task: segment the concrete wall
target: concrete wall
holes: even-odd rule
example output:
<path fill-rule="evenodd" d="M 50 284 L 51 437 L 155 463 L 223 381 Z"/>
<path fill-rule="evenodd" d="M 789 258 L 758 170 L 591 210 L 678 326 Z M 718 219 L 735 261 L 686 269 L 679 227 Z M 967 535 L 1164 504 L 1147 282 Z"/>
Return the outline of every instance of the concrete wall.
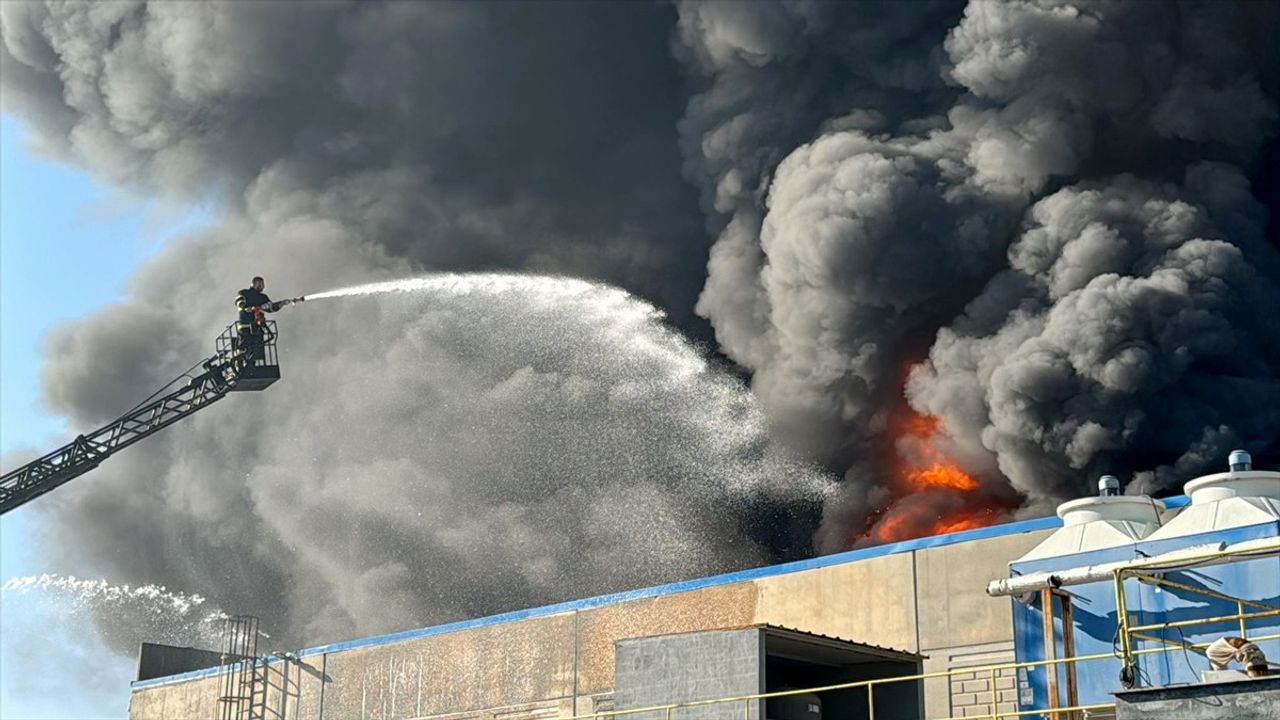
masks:
<path fill-rule="evenodd" d="M 913 553 L 901 553 L 852 563 L 760 579 L 756 583 L 759 590 L 759 601 L 751 622 L 791 628 L 907 651 L 918 650 Z"/>
<path fill-rule="evenodd" d="M 1012 599 L 986 597 L 985 587 L 987 580 L 1008 576 L 1008 563 L 1026 553 L 1050 534 L 1051 530 L 1002 536 L 978 542 L 944 546 L 915 552 L 919 652 L 927 656 L 924 666 L 925 673 L 1014 662 Z M 953 683 L 943 678 L 925 680 L 925 717 L 936 718 L 989 714 L 990 696 L 989 678 L 970 677 Z M 997 678 L 997 697 L 1002 710 L 1012 709 L 1016 700 L 1016 680 L 1009 672 Z"/>
<path fill-rule="evenodd" d="M 218 677 L 213 677 L 194 681 L 168 685 L 149 691 L 135 691 L 130 696 L 130 720 L 175 720 L 179 718 L 194 720 L 221 720 L 217 702 L 220 686 Z"/>
<path fill-rule="evenodd" d="M 325 674 L 331 678 L 324 693 L 324 718 L 398 718 L 453 714 L 481 708 L 504 708 L 564 700 L 574 697 L 575 616 L 566 614 L 478 628 L 471 631 L 430 636 L 385 646 L 334 653 L 326 657 Z"/>
<path fill-rule="evenodd" d="M 756 627 L 741 630 L 690 633 L 681 635 L 622 640 L 617 644 L 615 701 L 618 709 L 633 709 L 701 700 L 708 700 L 763 693 L 765 680 L 762 633 Z M 672 716 L 673 720 L 747 720 L 760 718 L 759 702 L 753 702 L 748 719 L 741 704 L 712 705 L 678 710 Z M 629 716 L 635 720 L 663 720 L 666 714 L 655 712 Z"/>
<path fill-rule="evenodd" d="M 994 676 L 989 672 L 966 672 L 967 669 L 1014 662 L 1014 650 L 1012 642 L 1000 642 L 943 650 L 932 650 L 924 668 L 925 673 L 947 670 L 960 670 L 952 676 L 925 680 L 926 718 L 986 716 L 990 714 L 993 696 L 1001 712 L 1016 712 L 1018 677 L 1014 669 L 998 670 Z"/>
<path fill-rule="evenodd" d="M 579 612 L 577 644 L 579 649 L 578 694 L 587 695 L 612 692 L 614 685 L 615 644 L 620 640 L 713 629 L 740 628 L 755 623 L 760 590 L 756 583 L 746 582 L 604 606 Z"/>
<path fill-rule="evenodd" d="M 273 717 L 307 720 L 407 718 L 454 716 L 484 720 L 523 720 L 597 712 L 613 708 L 615 646 L 622 640 L 703 630 L 730 630 L 758 624 L 769 624 L 925 654 L 925 672 L 986 662 L 1012 661 L 1011 600 L 988 598 L 983 590 L 988 579 L 1007 576 L 1007 564 L 1037 544 L 1051 531 L 1041 530 L 895 553 L 666 594 L 336 652 L 310 654 L 298 662 L 274 664 Z M 216 685 L 207 679 L 135 688 L 131 708 L 132 718 L 217 718 Z M 948 717 L 973 693 L 942 680 L 925 682 L 926 717 Z"/>
<path fill-rule="evenodd" d="M 1196 684 L 1120 692 L 1116 693 L 1116 720 L 1274 720 L 1280 716 L 1280 677 L 1266 677 L 1229 682 Z"/>

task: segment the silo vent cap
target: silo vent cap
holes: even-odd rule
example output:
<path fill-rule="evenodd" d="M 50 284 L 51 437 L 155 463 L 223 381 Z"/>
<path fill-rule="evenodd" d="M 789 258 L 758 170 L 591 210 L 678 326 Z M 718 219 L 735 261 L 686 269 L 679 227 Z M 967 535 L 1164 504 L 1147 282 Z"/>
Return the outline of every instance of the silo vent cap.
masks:
<path fill-rule="evenodd" d="M 1231 472 L 1248 471 L 1252 469 L 1251 461 L 1251 457 L 1249 453 L 1243 450 L 1236 450 L 1230 453 L 1229 460 L 1229 468 Z"/>
<path fill-rule="evenodd" d="M 1120 481 L 1116 476 L 1110 475 L 1104 475 L 1099 479 L 1098 484 L 1099 495 L 1105 497 L 1120 495 Z"/>

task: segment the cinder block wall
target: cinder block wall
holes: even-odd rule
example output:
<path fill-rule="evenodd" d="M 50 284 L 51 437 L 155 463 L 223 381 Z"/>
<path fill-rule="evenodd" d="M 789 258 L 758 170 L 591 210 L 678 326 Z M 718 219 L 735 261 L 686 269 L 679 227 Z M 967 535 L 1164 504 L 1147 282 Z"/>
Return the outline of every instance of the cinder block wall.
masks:
<path fill-rule="evenodd" d="M 1025 554 L 1053 531 L 1052 530 L 1007 535 L 971 543 L 961 543 L 913 552 L 916 567 L 919 652 L 928 656 L 924 664 L 925 672 L 1014 662 L 1012 599 L 986 597 L 985 586 L 990 579 L 1008 576 L 1008 563 Z M 984 697 L 971 698 L 962 681 L 959 687 L 942 678 L 925 681 L 926 718 L 957 717 L 988 714 L 989 688 Z M 997 696 L 1002 710 L 1015 710 L 1015 688 L 1011 686 Z M 1011 675 L 1007 678 L 1002 676 L 997 684 L 1010 685 Z M 980 702 L 983 712 L 972 710 Z"/>
<path fill-rule="evenodd" d="M 682 635 L 622 640 L 617 643 L 615 703 L 619 709 L 635 709 L 665 704 L 751 695 L 764 692 L 764 653 L 762 633 L 756 627 L 740 630 L 693 633 Z M 748 719 L 741 704 L 713 705 L 680 710 L 678 720 L 759 720 L 759 702 L 753 702 Z M 655 712 L 628 716 L 634 720 L 663 720 L 664 713 Z"/>
<path fill-rule="evenodd" d="M 756 578 L 679 592 L 335 652 L 311 654 L 298 661 L 272 664 L 268 716 L 296 720 L 381 720 L 451 716 L 479 720 L 531 720 L 596 712 L 613 708 L 615 645 L 621 640 L 704 630 L 724 630 L 769 624 L 926 654 L 925 672 L 1014 660 L 1010 599 L 985 596 L 986 581 L 1007 575 L 1007 565 L 1043 539 L 1050 529 L 875 556 Z M 219 718 L 216 677 L 134 688 L 130 716 L 136 720 Z M 938 678 L 925 683 L 926 717 L 960 716 L 982 701 L 975 687 Z"/>

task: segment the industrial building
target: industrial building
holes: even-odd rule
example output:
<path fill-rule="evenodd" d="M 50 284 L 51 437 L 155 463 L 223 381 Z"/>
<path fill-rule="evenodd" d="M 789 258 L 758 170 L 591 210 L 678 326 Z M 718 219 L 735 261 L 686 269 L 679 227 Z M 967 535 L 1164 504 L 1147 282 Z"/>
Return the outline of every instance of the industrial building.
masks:
<path fill-rule="evenodd" d="M 184 667 L 181 649 L 144 646 L 129 708 L 132 719 L 212 718 L 529 720 L 591 716 L 649 720 L 1012 717 L 1175 717 L 1180 692 L 1202 707 L 1207 692 L 1228 717 L 1275 717 L 1280 704 L 1280 677 L 1247 679 L 1242 672 L 1211 673 L 1202 647 L 1217 637 L 1236 634 L 1254 641 L 1274 660 L 1280 650 L 1280 472 L 1253 470 L 1246 454 L 1236 453 L 1229 471 L 1191 481 L 1184 497 L 1163 500 L 1123 495 L 1106 479 L 1100 496 L 1063 503 L 1056 517 L 1028 520 L 433 627 L 261 657 L 252 646 L 254 627 L 244 623 L 213 668 L 209 656 L 193 653 Z"/>

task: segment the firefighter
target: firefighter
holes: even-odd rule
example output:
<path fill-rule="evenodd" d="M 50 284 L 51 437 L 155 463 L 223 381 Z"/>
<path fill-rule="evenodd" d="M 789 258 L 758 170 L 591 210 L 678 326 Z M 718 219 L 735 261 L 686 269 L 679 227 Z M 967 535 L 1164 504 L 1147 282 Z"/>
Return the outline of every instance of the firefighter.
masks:
<path fill-rule="evenodd" d="M 264 343 L 266 327 L 264 313 L 279 310 L 279 304 L 273 303 L 264 292 L 265 282 L 261 276 L 255 276 L 251 282 L 251 286 L 238 292 L 235 303 L 239 313 L 237 325 L 238 345 L 236 356 L 247 354 L 250 361 L 262 360 L 264 356 Z"/>

